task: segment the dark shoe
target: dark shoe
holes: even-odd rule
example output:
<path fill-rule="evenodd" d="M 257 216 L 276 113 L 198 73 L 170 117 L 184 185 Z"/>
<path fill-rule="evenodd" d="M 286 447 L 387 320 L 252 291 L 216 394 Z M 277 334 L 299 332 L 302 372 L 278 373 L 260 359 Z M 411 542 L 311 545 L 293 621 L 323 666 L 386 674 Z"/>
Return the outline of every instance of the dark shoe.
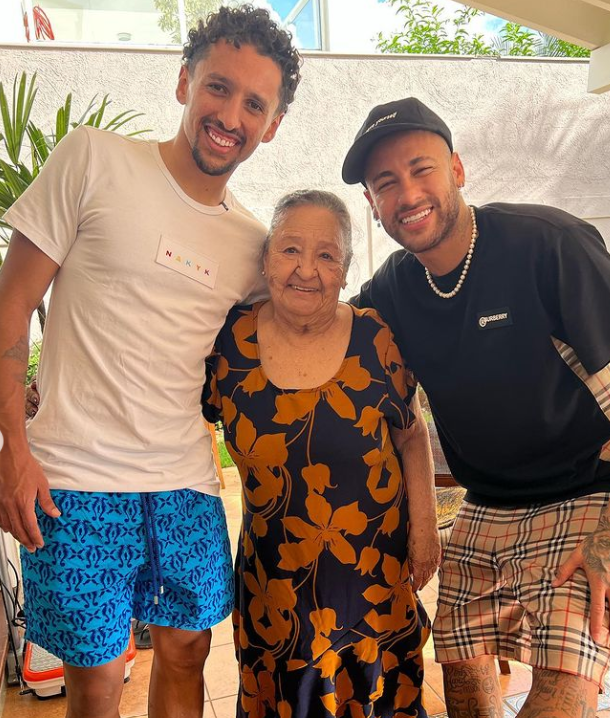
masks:
<path fill-rule="evenodd" d="M 149 624 L 133 619 L 132 622 L 132 626 L 136 648 L 139 649 L 148 649 L 152 648 L 152 642 L 149 629 Z"/>

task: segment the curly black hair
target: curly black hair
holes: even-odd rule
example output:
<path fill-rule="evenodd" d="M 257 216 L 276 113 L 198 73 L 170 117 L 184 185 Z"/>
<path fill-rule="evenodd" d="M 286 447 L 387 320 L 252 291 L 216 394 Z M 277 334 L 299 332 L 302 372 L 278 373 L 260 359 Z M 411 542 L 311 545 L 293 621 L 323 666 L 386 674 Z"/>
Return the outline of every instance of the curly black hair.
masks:
<path fill-rule="evenodd" d="M 197 63 L 207 55 L 212 44 L 222 39 L 240 48 L 242 43 L 252 45 L 262 55 L 270 58 L 280 67 L 282 74 L 282 83 L 279 112 L 283 113 L 294 99 L 295 92 L 301 78 L 300 69 L 302 62 L 301 56 L 292 44 L 292 35 L 272 20 L 268 11 L 262 8 L 255 8 L 250 3 L 236 7 L 221 7 L 217 12 L 209 14 L 204 20 L 199 20 L 198 26 L 191 29 L 188 34 L 188 40 L 183 49 L 182 63 L 192 73 Z"/>

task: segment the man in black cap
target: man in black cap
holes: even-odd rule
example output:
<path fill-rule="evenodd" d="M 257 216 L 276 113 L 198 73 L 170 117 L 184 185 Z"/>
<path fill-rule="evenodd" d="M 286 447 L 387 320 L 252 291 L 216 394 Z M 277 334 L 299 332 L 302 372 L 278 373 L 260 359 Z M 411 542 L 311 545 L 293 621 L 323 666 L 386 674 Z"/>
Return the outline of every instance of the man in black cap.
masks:
<path fill-rule="evenodd" d="M 466 176 L 446 123 L 418 99 L 408 98 L 374 108 L 358 133 L 342 167 L 346 183 L 363 183 L 375 218 L 403 248 L 392 254 L 363 288 L 354 303 L 377 308 L 391 326 L 406 363 L 426 391 L 447 461 L 456 480 L 468 490 L 441 565 L 438 611 L 434 627 L 436 657 L 443 665 L 448 716 L 502 716 L 501 697 L 493 657 L 519 660 L 533 666 L 532 690 L 518 716 L 593 716 L 609 662 L 607 601 L 610 594 L 610 347 L 610 255 L 595 227 L 552 207 L 495 203 L 477 208 L 469 207 L 460 195 Z"/>

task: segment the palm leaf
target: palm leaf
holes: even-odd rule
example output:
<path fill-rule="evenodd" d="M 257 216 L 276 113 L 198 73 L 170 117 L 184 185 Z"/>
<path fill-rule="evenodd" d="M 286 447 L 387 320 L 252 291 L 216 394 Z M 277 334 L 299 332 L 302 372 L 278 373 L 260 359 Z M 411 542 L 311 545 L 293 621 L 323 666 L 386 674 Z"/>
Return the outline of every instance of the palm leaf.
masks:
<path fill-rule="evenodd" d="M 17 75 L 13 82 L 12 107 L 10 108 L 4 85 L 0 81 L 0 112 L 3 128 L 2 139 L 9 159 L 15 166 L 19 163 L 22 146 L 27 133 L 27 127 L 37 92 L 36 83 L 36 73 L 33 74 L 28 85 L 27 75 L 24 71 L 18 80 Z"/>
<path fill-rule="evenodd" d="M 89 102 L 87 107 L 77 121 L 72 123 L 72 127 L 75 128 L 86 123 L 87 118 L 95 106 L 97 99 L 97 95 L 95 95 Z"/>
<path fill-rule="evenodd" d="M 104 95 L 101 103 L 99 108 L 91 114 L 87 121 L 84 124 L 98 128 L 100 127 L 105 111 L 109 103 L 108 95 Z"/>
<path fill-rule="evenodd" d="M 102 126 L 105 113 L 112 101 L 110 100 L 108 95 L 103 96 L 100 106 L 96 110 L 91 113 L 87 120 L 80 123 L 110 131 L 115 131 L 137 118 L 143 116 L 144 113 L 131 110 L 127 110 L 120 113 L 108 121 Z M 152 131 L 149 129 L 141 129 L 126 134 L 126 136 L 135 136 Z M 95 97 L 89 104 L 88 111 L 95 106 Z"/>
<path fill-rule="evenodd" d="M 53 146 L 55 146 L 62 139 L 66 136 L 70 129 L 70 120 L 72 99 L 72 95 L 70 92 L 66 98 L 64 105 L 57 110 L 56 117 L 56 122 Z"/>
<path fill-rule="evenodd" d="M 108 122 L 104 128 L 111 131 L 117 131 L 118 129 L 131 122 L 138 117 L 144 116 L 144 113 L 131 110 L 121 113 Z M 131 137 L 147 133 L 153 131 L 150 129 L 140 129 L 126 134 L 126 136 Z"/>
<path fill-rule="evenodd" d="M 137 130 L 129 133 L 125 133 L 125 135 L 123 136 L 130 137 L 134 137 L 151 132 L 152 132 L 152 128 L 147 128 L 145 129 Z"/>
<path fill-rule="evenodd" d="M 136 118 L 144 115 L 144 113 L 131 110 L 128 110 L 121 113 L 106 123 L 103 129 L 115 131 L 122 126 L 135 119 Z"/>
<path fill-rule="evenodd" d="M 42 130 L 30 121 L 27 129 L 29 140 L 30 138 L 32 157 L 33 177 L 37 176 L 49 156 L 51 149 L 48 141 Z"/>
<path fill-rule="evenodd" d="M 5 162 L 4 160 L 0 159 L 0 178 L 16 200 L 26 190 L 33 180 L 33 175 L 22 163 L 16 168 Z"/>

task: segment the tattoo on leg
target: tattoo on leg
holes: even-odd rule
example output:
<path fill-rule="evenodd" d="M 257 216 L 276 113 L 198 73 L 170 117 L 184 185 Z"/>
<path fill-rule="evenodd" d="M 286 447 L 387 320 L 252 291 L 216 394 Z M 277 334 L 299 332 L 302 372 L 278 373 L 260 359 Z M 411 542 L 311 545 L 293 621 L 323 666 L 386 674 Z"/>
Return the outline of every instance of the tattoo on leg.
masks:
<path fill-rule="evenodd" d="M 443 671 L 445 679 L 445 686 L 449 691 L 458 693 L 475 692 L 481 689 L 483 682 L 487 688 L 486 692 L 492 692 L 494 684 L 497 680 L 497 675 L 492 665 L 487 664 L 479 665 L 473 665 L 461 663 L 448 664 L 443 667 Z"/>
<path fill-rule="evenodd" d="M 535 669 L 533 679 L 532 687 L 527 699 L 518 715 L 524 718 L 555 718 L 560 715 L 569 718 L 595 718 L 597 702 L 597 686 L 581 677 L 550 670 Z"/>
<path fill-rule="evenodd" d="M 1 358 L 10 359 L 23 363 L 27 363 L 29 356 L 29 348 L 27 338 L 26 336 L 22 336 L 13 347 L 5 351 Z"/>
<path fill-rule="evenodd" d="M 452 718 L 502 718 L 503 714 L 502 704 L 499 684 L 494 665 L 492 661 L 485 663 L 473 663 L 448 664 L 443 667 L 445 690 L 445 698 L 448 715 Z"/>
<path fill-rule="evenodd" d="M 500 701 L 493 697 L 491 701 L 485 700 L 481 702 L 475 698 L 467 698 L 459 699 L 446 697 L 446 706 L 448 715 L 452 718 L 503 718 L 503 709 Z"/>

